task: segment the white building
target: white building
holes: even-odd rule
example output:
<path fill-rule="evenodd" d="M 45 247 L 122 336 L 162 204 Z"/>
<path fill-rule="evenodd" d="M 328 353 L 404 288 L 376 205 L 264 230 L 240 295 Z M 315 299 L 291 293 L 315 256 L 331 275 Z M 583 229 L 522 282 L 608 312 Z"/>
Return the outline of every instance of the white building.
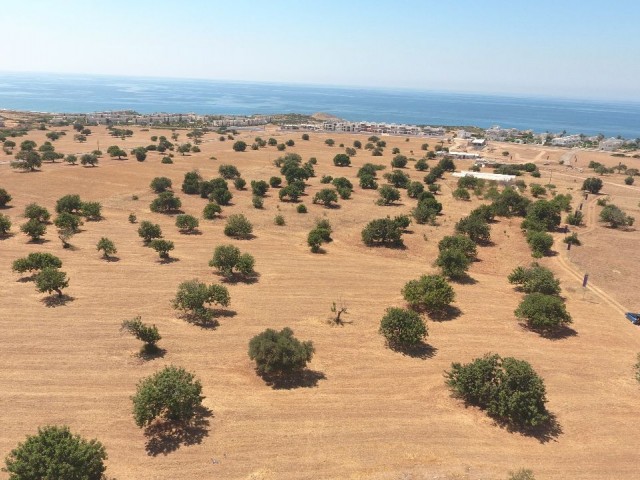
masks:
<path fill-rule="evenodd" d="M 556 137 L 551 140 L 551 145 L 565 147 L 574 147 L 578 145 L 583 142 L 580 135 L 567 135 L 569 136 Z"/>
<path fill-rule="evenodd" d="M 467 177 L 467 176 L 490 181 L 494 181 L 502 183 L 509 184 L 516 180 L 516 175 L 506 175 L 502 174 L 488 173 L 468 171 L 462 171 L 460 172 L 456 172 L 451 175 L 454 177 L 460 178 L 463 177 Z"/>
<path fill-rule="evenodd" d="M 624 140 L 611 137 L 600 142 L 599 147 L 600 150 L 609 151 L 613 151 L 619 148 L 624 144 Z"/>

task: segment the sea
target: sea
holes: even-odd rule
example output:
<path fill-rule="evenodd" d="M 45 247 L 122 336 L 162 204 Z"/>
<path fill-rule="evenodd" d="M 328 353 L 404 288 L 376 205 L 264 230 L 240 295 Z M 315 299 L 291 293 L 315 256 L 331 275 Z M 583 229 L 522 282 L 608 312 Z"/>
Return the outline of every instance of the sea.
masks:
<path fill-rule="evenodd" d="M 506 128 L 530 129 L 537 133 L 581 133 L 587 135 L 621 136 L 630 139 L 640 138 L 640 101 L 609 101 L 544 97 L 458 93 L 423 90 L 368 88 L 289 84 L 158 78 L 119 77 L 113 76 L 10 73 L 0 73 L 0 109 L 63 113 L 87 113 L 99 111 L 134 110 L 140 113 L 157 113 L 237 114 L 242 115 L 286 113 L 310 114 L 323 112 L 351 121 L 366 121 L 425 125 L 472 126 L 486 128 L 496 125 Z"/>

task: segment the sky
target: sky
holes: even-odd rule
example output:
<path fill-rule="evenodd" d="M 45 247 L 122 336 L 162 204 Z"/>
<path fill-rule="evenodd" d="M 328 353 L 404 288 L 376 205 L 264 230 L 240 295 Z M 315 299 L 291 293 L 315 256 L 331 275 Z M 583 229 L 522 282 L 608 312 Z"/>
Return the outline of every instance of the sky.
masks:
<path fill-rule="evenodd" d="M 612 0 L 608 2 L 585 0 L 538 0 L 530 2 L 498 0 L 392 0 L 318 0 L 240 0 L 222 2 L 215 0 L 112 0 L 108 1 L 48 0 L 0 0 L 2 23 L 0 47 L 0 71 L 119 75 L 373 87 L 502 94 L 515 94 L 640 101 L 640 2 L 636 0 Z"/>

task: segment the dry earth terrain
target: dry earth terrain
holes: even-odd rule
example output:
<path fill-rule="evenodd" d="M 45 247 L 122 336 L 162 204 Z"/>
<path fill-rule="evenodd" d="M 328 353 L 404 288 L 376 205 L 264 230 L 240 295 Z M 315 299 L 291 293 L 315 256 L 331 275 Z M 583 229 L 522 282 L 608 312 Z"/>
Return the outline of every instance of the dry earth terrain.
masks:
<path fill-rule="evenodd" d="M 279 175 L 271 162 L 281 154 L 273 147 L 238 154 L 215 134 L 205 135 L 201 153 L 176 157 L 173 165 L 160 164 L 160 153 L 150 152 L 145 162 L 102 158 L 97 168 L 44 163 L 41 173 L 19 173 L 0 163 L 0 182 L 15 198 L 3 213 L 12 218 L 14 235 L 0 241 L 0 329 L 0 457 L 44 424 L 68 424 L 76 433 L 102 441 L 108 452 L 108 476 L 121 480 L 334 478 L 357 479 L 500 479 L 519 467 L 532 468 L 538 479 L 630 479 L 638 477 L 637 436 L 640 424 L 636 411 L 640 390 L 632 368 L 640 348 L 640 331 L 622 316 L 625 309 L 638 309 L 639 231 L 615 231 L 598 224 L 594 195 L 585 202 L 587 226 L 577 229 L 584 245 L 567 252 L 556 234 L 556 255 L 541 260 L 560 277 L 575 334 L 553 341 L 522 328 L 512 314 L 522 297 L 506 280 L 511 270 L 532 260 L 517 219 L 501 219 L 492 225 L 493 246 L 483 247 L 469 273 L 475 282 L 454 285 L 461 315 L 448 321 L 428 321 L 430 358 L 413 358 L 387 349 L 377 327 L 386 307 L 404 305 L 400 290 L 407 281 L 432 271 L 439 239 L 452 233 L 455 222 L 483 201 L 458 202 L 450 196 L 456 180 L 446 174 L 440 199 L 445 206 L 437 226 L 412 225 L 403 250 L 364 247 L 359 235 L 368 220 L 409 212 L 416 202 L 403 195 L 401 206 L 376 206 L 377 192 L 357 187 L 356 168 L 367 162 L 389 164 L 393 146 L 409 156 L 420 157 L 420 143 L 438 140 L 389 137 L 383 158 L 360 149 L 350 168 L 333 167 L 332 157 L 357 138 L 365 142 L 367 136 L 312 134 L 309 142 L 269 126 L 269 131 L 243 132 L 237 137 L 252 142 L 255 135 L 296 140 L 287 151 L 317 157 L 316 177 L 309 180 L 306 215 L 296 213 L 294 204 L 278 202 L 277 191 L 270 190 L 261 211 L 251 207 L 251 190 L 234 191 L 233 205 L 223 208 L 223 217 L 242 212 L 253 222 L 255 239 L 240 241 L 227 239 L 222 232 L 225 220 L 201 221 L 201 235 L 180 235 L 171 216 L 149 212 L 150 182 L 156 176 L 170 176 L 186 213 L 200 216 L 206 200 L 179 192 L 184 173 L 197 168 L 206 179 L 216 177 L 220 163 L 234 163 L 247 181 Z M 547 438 L 528 436 L 498 427 L 486 414 L 450 396 L 442 374 L 455 361 L 466 362 L 488 351 L 528 360 L 546 382 L 549 410 L 555 415 L 561 431 Z M 170 363 L 187 368 L 201 380 L 211 416 L 205 433 L 191 445 L 163 445 L 166 451 L 150 453 L 148 440 L 133 421 L 131 399 L 138 381 Z M 253 284 L 229 284 L 232 316 L 221 317 L 217 329 L 203 329 L 179 319 L 170 304 L 179 283 L 192 278 L 219 283 L 208 262 L 216 245 L 231 242 L 255 256 L 259 280 Z M 274 390 L 257 376 L 246 352 L 249 339 L 266 328 L 291 327 L 299 339 L 312 340 L 317 350 L 309 368 L 321 377 L 314 386 Z M 103 204 L 104 220 L 84 223 L 83 231 L 72 238 L 73 250 L 63 250 L 52 225 L 43 244 L 32 244 L 18 231 L 25 205 L 35 201 L 53 211 L 56 199 L 70 192 Z M 575 208 L 581 200 L 579 189 L 591 159 L 614 165 L 619 161 L 607 153 L 493 144 L 491 156 L 509 149 L 514 161 L 536 161 L 542 172 L 541 184 L 551 178 L 559 193 L 572 193 Z M 67 304 L 48 308 L 32 285 L 10 271 L 13 260 L 35 250 L 58 254 L 70 279 Z M 103 127 L 94 127 L 86 145 L 72 142 L 73 131 L 66 126 L 68 133 L 54 144 L 63 153 L 82 153 L 116 144 L 126 149 L 151 144 L 150 135 L 171 135 L 171 130 L 140 131 L 126 141 L 111 138 Z M 160 328 L 165 356 L 146 362 L 135 356 L 140 343 L 118 331 L 121 321 L 138 315 Z M 161 224 L 165 238 L 175 241 L 174 262 L 162 264 L 153 250 L 144 247 L 127 215 Z M 356 186 L 351 200 L 341 200 L 336 210 L 310 203 L 322 175 L 347 176 Z M 625 186 L 621 175 L 606 175 L 603 193 L 640 221 L 640 188 Z M 325 254 L 311 254 L 305 238 L 318 217 L 328 217 L 335 230 Z M 349 307 L 345 327 L 329 326 L 330 304 L 340 299 Z M 116 242 L 119 261 L 105 262 L 94 245 L 104 235 Z M 583 292 L 580 279 L 588 271 L 593 286 Z M 45 132 L 34 131 L 28 136 L 41 145 Z M 278 212 L 286 218 L 286 227 L 273 225 Z M 557 164 L 569 154 L 574 169 Z M 415 180 L 423 177 L 410 164 L 407 171 Z M 337 140 L 333 148 L 323 144 L 328 136 Z"/>

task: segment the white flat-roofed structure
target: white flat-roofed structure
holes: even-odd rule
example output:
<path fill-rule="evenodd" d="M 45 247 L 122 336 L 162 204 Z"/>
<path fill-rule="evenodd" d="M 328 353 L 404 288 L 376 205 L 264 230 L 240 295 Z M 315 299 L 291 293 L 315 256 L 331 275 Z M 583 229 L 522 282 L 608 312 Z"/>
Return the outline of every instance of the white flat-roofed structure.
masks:
<path fill-rule="evenodd" d="M 451 175 L 454 177 L 467 177 L 467 176 L 490 181 L 494 181 L 507 184 L 511 183 L 515 180 L 516 176 L 514 175 L 506 175 L 502 174 L 490 173 L 467 171 L 462 171 L 460 172 L 456 172 Z"/>
<path fill-rule="evenodd" d="M 436 155 L 443 156 L 449 156 L 454 158 L 463 159 L 474 159 L 476 160 L 481 158 L 481 154 L 470 152 L 446 151 L 442 150 L 437 152 L 436 151 Z"/>

